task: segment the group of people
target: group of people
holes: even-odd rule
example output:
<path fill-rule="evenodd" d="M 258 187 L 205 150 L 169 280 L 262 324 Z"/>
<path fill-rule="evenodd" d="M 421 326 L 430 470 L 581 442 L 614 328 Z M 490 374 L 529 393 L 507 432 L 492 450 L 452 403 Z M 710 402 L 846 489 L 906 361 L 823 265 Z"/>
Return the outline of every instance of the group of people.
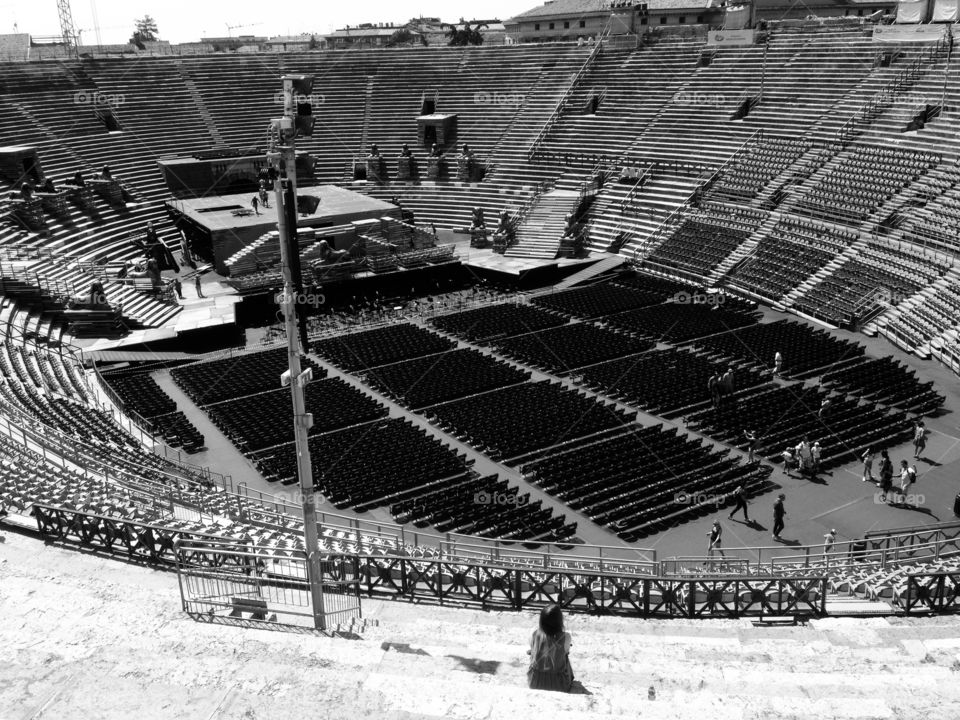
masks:
<path fill-rule="evenodd" d="M 734 376 L 732 367 L 728 367 L 721 373 L 720 369 L 715 370 L 708 380 L 707 384 L 712 406 L 717 409 L 723 407 L 732 402 L 735 389 Z"/>
<path fill-rule="evenodd" d="M 784 472 L 789 476 L 791 470 L 796 470 L 801 474 L 813 476 L 819 471 L 821 466 L 822 450 L 819 441 L 810 442 L 809 438 L 805 436 L 798 445 L 785 448 L 781 455 L 784 465 Z"/>

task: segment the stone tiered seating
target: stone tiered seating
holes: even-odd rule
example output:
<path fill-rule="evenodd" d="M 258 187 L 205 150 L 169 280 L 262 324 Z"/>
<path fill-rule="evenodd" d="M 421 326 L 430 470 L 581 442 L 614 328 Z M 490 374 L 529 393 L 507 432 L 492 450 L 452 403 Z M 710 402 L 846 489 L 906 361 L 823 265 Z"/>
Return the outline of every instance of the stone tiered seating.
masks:
<path fill-rule="evenodd" d="M 685 217 L 677 229 L 658 246 L 646 259 L 645 264 L 693 282 L 701 281 L 728 255 L 747 240 L 757 229 L 766 217 L 764 211 L 745 209 L 730 210 L 721 205 L 707 210 L 694 212 Z"/>
<path fill-rule="evenodd" d="M 881 332 L 895 342 L 908 349 L 921 352 L 935 343 L 941 345 L 956 341 L 957 326 L 960 318 L 960 282 L 954 274 L 933 287 L 929 293 L 908 307 L 902 304 L 899 313 L 887 322 L 880 325 Z"/>
<path fill-rule="evenodd" d="M 766 185 L 783 172 L 812 146 L 808 140 L 771 136 L 752 146 L 727 169 L 713 186 L 708 196 L 712 200 L 728 200 L 745 202 L 755 198 Z"/>
<path fill-rule="evenodd" d="M 876 311 L 881 304 L 896 306 L 929 284 L 944 271 L 946 260 L 936 261 L 932 258 L 923 263 L 919 254 L 880 243 L 869 245 L 857 255 L 811 289 L 795 303 L 798 309 L 837 325 L 848 325 L 861 321 Z"/>
<path fill-rule="evenodd" d="M 843 223 L 857 225 L 865 220 L 905 187 L 918 180 L 941 161 L 940 155 L 932 152 L 917 152 L 858 144 L 830 163 L 816 182 L 797 202 L 795 211 Z"/>
<path fill-rule="evenodd" d="M 771 232 L 760 240 L 754 252 L 725 276 L 724 284 L 737 286 L 765 298 L 778 300 L 826 265 L 856 240 L 857 236 L 854 232 L 793 217 L 783 217 Z"/>

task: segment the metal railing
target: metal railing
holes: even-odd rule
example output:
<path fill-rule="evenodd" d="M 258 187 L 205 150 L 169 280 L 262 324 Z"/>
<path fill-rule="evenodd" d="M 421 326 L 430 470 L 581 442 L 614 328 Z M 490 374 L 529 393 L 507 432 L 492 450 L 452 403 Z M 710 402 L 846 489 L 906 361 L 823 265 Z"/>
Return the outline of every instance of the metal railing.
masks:
<path fill-rule="evenodd" d="M 945 34 L 936 44 L 923 50 L 908 66 L 901 71 L 865 103 L 858 108 L 851 117 L 842 124 L 835 133 L 834 140 L 843 148 L 857 136 L 857 125 L 867 124 L 875 117 L 892 105 L 897 95 L 914 84 L 925 71 L 924 66 L 928 63 L 934 63 L 942 56 L 951 54 L 952 43 Z"/>
<path fill-rule="evenodd" d="M 597 37 L 596 43 L 579 69 L 572 77 L 569 84 L 532 142 L 527 154 L 527 162 L 532 161 L 537 155 L 538 151 L 555 124 L 559 121 L 565 107 L 575 91 L 580 81 L 586 74 L 601 52 L 603 44 L 609 33 L 610 19 Z"/>

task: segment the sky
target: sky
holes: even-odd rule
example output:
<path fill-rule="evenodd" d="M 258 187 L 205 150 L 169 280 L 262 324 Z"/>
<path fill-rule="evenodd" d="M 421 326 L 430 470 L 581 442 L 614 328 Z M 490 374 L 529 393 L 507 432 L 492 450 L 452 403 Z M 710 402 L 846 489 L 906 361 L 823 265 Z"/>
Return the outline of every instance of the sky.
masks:
<path fill-rule="evenodd" d="M 416 16 L 439 17 L 445 21 L 476 18 L 506 18 L 541 4 L 544 0 L 470 0 L 455 2 L 448 0 L 359 0 L 355 2 L 343 2 L 339 0 L 285 0 L 281 3 L 245 0 L 71 0 L 75 28 L 82 30 L 81 44 L 96 43 L 94 15 L 99 19 L 102 44 L 126 43 L 134 28 L 134 20 L 148 14 L 155 19 L 161 39 L 176 43 L 199 40 L 201 36 L 214 37 L 247 34 L 269 36 L 305 33 L 323 34 L 344 26 L 370 22 L 404 22 Z M 57 0 L 0 0 L 0 35 L 17 31 L 37 36 L 60 35 Z M 245 27 L 228 30 L 227 24 Z M 285 9 L 284 13 L 275 12 L 280 7 Z"/>

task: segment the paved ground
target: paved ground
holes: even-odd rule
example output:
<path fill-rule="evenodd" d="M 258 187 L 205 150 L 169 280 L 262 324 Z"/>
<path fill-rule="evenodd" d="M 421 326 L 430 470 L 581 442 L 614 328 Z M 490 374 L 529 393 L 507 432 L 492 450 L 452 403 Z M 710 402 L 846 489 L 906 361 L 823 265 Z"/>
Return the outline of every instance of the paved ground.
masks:
<path fill-rule="evenodd" d="M 920 477 L 914 491 L 923 499 L 914 507 L 892 507 L 878 501 L 876 486 L 862 483 L 859 463 L 850 463 L 822 476 L 820 482 L 785 476 L 778 465 L 771 478 L 786 495 L 787 520 L 782 545 L 771 539 L 773 492 L 768 493 L 751 504 L 752 524 L 727 520 L 727 510 L 703 517 L 642 540 L 632 546 L 656 549 L 658 558 L 678 556 L 702 556 L 706 550 L 707 533 L 715 517 L 723 522 L 725 547 L 765 547 L 763 557 L 790 555 L 792 546 L 819 544 L 828 530 L 835 527 L 840 541 L 858 538 L 870 530 L 907 527 L 954 520 L 953 503 L 960 486 L 960 382 L 945 366 L 906 354 L 883 339 L 835 329 L 834 335 L 862 343 L 871 357 L 891 355 L 917 370 L 922 378 L 934 380 L 936 389 L 948 397 L 942 412 L 928 420 L 929 440 L 924 458 L 917 462 Z M 167 373 L 158 373 L 157 380 L 207 438 L 209 450 L 191 458 L 192 462 L 208 465 L 260 491 L 293 495 L 288 489 L 267 483 L 197 407 L 174 384 Z M 617 536 L 572 512 L 534 486 L 526 484 L 514 469 L 493 461 L 433 427 L 422 418 L 381 397 L 394 417 L 402 416 L 440 436 L 458 451 L 475 459 L 477 469 L 484 474 L 497 473 L 578 523 L 578 535 L 587 543 L 627 547 Z M 913 448 L 908 442 L 889 451 L 895 467 L 903 457 L 912 461 Z M 385 507 L 362 515 L 364 520 L 387 522 L 393 520 Z M 764 322 L 782 319 L 806 320 L 764 308 Z M 333 375 L 358 385 L 357 379 L 316 358 Z M 642 424 L 662 422 L 659 418 L 640 414 Z M 741 552 L 740 556 L 758 557 L 756 552 Z M 535 379 L 550 377 L 537 370 Z M 328 505 L 320 509 L 338 512 Z"/>

